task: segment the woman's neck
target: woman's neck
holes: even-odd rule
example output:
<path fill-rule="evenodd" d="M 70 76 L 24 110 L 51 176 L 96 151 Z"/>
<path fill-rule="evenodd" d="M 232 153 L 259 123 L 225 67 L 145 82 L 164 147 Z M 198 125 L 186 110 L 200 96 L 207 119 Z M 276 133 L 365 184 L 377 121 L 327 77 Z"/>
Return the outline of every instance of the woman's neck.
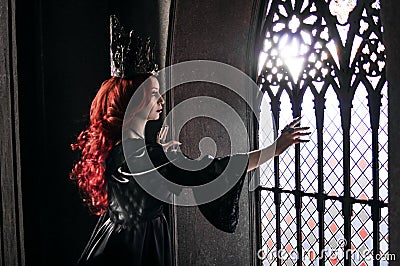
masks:
<path fill-rule="evenodd" d="M 128 137 L 126 138 L 144 138 L 145 127 L 147 120 L 138 118 L 135 118 L 130 125 L 126 136 Z"/>

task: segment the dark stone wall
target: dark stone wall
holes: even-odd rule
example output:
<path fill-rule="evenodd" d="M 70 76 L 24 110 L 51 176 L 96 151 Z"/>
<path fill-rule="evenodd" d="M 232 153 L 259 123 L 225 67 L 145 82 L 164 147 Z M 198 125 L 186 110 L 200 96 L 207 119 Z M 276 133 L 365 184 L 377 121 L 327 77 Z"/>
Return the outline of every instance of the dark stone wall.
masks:
<path fill-rule="evenodd" d="M 398 1 L 392 0 L 381 1 L 381 11 L 384 29 L 384 42 L 386 49 L 387 77 L 389 84 L 388 90 L 389 106 L 389 191 L 389 246 L 390 252 L 396 254 L 396 261 L 392 261 L 389 265 L 400 265 L 400 231 L 398 227 L 400 223 L 400 147 L 400 104 L 399 106 L 400 98 L 400 49 L 400 31 L 397 29 L 400 24 L 400 7 Z"/>
<path fill-rule="evenodd" d="M 15 1 L 7 1 L 1 0 L 0 3 L 0 107 L 0 265 L 24 265 L 24 233 L 22 220 L 23 210 L 21 192 L 21 170 L 19 118 L 18 98 L 17 51 L 16 42 Z"/>
<path fill-rule="evenodd" d="M 217 61 L 229 64 L 249 74 L 249 47 L 254 47 L 252 32 L 254 29 L 253 16 L 258 15 L 253 12 L 254 1 L 228 1 L 224 0 L 210 1 L 184 1 L 176 0 L 171 7 L 173 18 L 170 31 L 171 49 L 168 63 L 172 64 L 189 60 L 204 59 Z M 176 207 L 177 255 L 178 265 L 250 265 L 251 257 L 249 209 L 249 196 L 246 184 L 241 194 L 240 209 L 240 218 L 237 230 L 234 234 L 225 233 L 216 229 L 206 221 L 197 207 Z M 174 136 L 182 142 L 182 150 L 189 156 L 196 158 L 200 155 L 199 142 L 203 137 L 211 137 L 217 144 L 217 156 L 229 155 L 231 144 L 229 138 L 223 126 L 211 119 L 203 118 L 190 120 L 183 128 L 181 132 L 174 132 Z M 206 95 L 224 101 L 234 108 L 244 121 L 249 121 L 247 106 L 239 97 L 224 87 L 208 83 L 191 83 L 180 86 L 172 91 L 172 107 L 177 105 L 186 99 L 193 97 Z"/>

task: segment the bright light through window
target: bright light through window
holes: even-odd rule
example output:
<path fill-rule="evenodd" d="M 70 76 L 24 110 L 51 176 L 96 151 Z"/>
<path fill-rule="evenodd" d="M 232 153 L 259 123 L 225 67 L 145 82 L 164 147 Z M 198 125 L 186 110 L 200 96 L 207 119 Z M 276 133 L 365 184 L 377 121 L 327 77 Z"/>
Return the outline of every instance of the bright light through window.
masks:
<path fill-rule="evenodd" d="M 263 115 L 269 115 L 270 111 L 276 114 L 277 130 L 281 130 L 294 116 L 303 115 L 302 123 L 311 126 L 310 142 L 288 150 L 277 158 L 275 162 L 260 168 L 260 199 L 261 247 L 266 255 L 262 265 L 276 265 L 278 259 L 270 254 L 274 250 L 289 254 L 293 251 L 300 251 L 313 256 L 302 258 L 300 265 L 372 265 L 372 261 L 354 257 L 346 258 L 319 257 L 319 249 L 336 248 L 341 240 L 347 239 L 343 248 L 368 250 L 384 254 L 388 253 L 388 145 L 387 82 L 385 78 L 385 56 L 379 12 L 380 8 L 379 0 L 364 2 L 353 0 L 318 1 L 314 0 L 267 0 L 262 32 L 263 39 L 258 64 L 258 84 L 264 93 L 263 100 L 271 103 L 271 110 L 262 110 L 266 107 L 261 104 L 261 116 L 259 128 L 259 147 L 270 142 L 271 134 L 263 130 Z M 288 256 L 280 260 L 282 265 L 295 265 L 299 261 Z M 351 28 L 348 21 L 358 21 Z M 384 261 L 380 260 L 380 265 L 389 265 Z M 372 220 L 373 216 L 379 216 L 379 220 Z"/>

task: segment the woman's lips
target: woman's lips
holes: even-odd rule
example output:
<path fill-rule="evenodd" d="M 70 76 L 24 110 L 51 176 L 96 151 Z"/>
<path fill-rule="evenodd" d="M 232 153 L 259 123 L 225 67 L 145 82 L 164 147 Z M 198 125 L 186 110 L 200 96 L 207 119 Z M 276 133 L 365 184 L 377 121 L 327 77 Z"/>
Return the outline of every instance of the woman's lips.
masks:
<path fill-rule="evenodd" d="M 156 111 L 160 113 L 162 112 L 162 109 L 160 109 L 158 110 Z"/>

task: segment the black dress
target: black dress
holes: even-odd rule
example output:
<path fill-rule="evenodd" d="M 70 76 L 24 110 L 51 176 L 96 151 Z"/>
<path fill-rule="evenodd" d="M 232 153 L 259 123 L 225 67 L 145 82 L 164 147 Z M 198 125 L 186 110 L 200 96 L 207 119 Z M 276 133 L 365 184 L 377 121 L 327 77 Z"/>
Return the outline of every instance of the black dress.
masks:
<path fill-rule="evenodd" d="M 235 164 L 246 164 L 247 170 L 248 154 L 240 154 L 219 158 L 206 157 L 197 161 L 189 159 L 179 152 L 172 152 L 166 156 L 160 144 L 149 144 L 145 145 L 143 140 L 137 139 L 129 139 L 124 142 L 124 147 L 133 152 L 125 158 L 122 145 L 116 145 L 111 151 L 107 159 L 105 172 L 109 202 L 108 211 L 100 217 L 89 241 L 78 262 L 79 265 L 95 265 L 136 266 L 159 265 L 167 266 L 172 265 L 172 255 L 168 225 L 163 212 L 163 207 L 166 203 L 148 194 L 129 173 L 145 173 L 140 177 L 150 181 L 154 175 L 154 171 L 148 171 L 150 166 L 158 171 L 165 179 L 184 186 L 193 186 L 205 184 L 213 180 L 223 173 L 229 161 L 233 159 Z M 220 230 L 231 233 L 235 231 L 237 225 L 239 213 L 239 197 L 244 181 L 246 171 L 228 173 L 227 183 L 232 182 L 230 190 L 221 197 L 208 203 L 199 205 L 200 210 L 207 220 Z M 207 164 L 208 166 L 200 170 L 193 171 L 181 169 L 171 162 L 171 157 L 174 161 L 186 164 Z M 160 186 L 165 192 L 166 199 L 173 194 L 179 194 L 181 190 Z M 128 164 L 136 166 L 134 171 L 129 171 Z"/>

